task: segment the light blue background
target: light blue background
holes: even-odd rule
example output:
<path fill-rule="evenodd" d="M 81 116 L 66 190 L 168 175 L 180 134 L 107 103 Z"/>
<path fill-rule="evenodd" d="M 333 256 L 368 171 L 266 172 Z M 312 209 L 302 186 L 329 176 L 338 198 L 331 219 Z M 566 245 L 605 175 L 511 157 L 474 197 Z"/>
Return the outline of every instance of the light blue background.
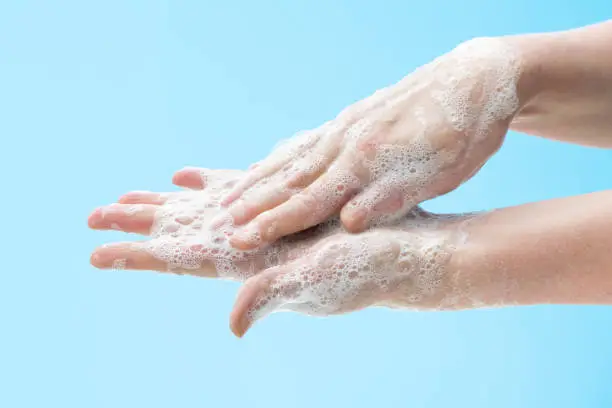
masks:
<path fill-rule="evenodd" d="M 242 341 L 231 337 L 227 318 L 234 299 L 236 284 L 150 273 L 98 271 L 88 265 L 89 254 L 98 244 L 124 238 L 118 233 L 91 232 L 86 228 L 87 213 L 132 189 L 169 190 L 172 172 L 186 165 L 241 168 L 263 157 L 279 139 L 329 120 L 345 106 L 404 76 L 409 71 L 471 37 L 566 29 L 611 18 L 612 1 L 588 1 L 350 1 L 16 1 L 0 2 L 0 117 L 2 197 L 2 281 L 0 285 L 0 407 L 153 407 L 522 407 L 612 407 L 612 309 L 604 307 L 543 307 L 434 314 L 371 310 L 326 320 L 280 313 L 257 325 Z M 471 181 L 452 194 L 428 204 L 429 209 L 451 212 L 490 208 L 611 188 L 612 153 L 511 134 L 501 152 Z"/>

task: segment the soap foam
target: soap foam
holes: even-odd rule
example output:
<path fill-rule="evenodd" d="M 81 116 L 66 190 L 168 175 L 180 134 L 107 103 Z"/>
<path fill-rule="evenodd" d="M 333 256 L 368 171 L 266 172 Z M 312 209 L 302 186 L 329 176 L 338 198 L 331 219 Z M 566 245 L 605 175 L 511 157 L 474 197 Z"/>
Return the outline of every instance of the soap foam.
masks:
<path fill-rule="evenodd" d="M 270 185 L 282 190 L 290 180 L 326 170 L 330 176 L 329 188 L 315 190 L 317 207 L 310 212 L 315 219 L 337 208 L 339 203 L 346 202 L 347 197 L 337 191 L 365 192 L 349 203 L 350 207 L 366 210 L 369 225 L 385 223 L 404 216 L 420 202 L 446 192 L 464 182 L 497 150 L 505 135 L 509 121 L 519 108 L 516 86 L 521 72 L 520 54 L 500 38 L 479 38 L 463 43 L 448 53 L 417 69 L 398 82 L 349 107 L 334 119 L 315 129 L 301 132 L 298 136 L 285 142 L 271 153 L 260 168 L 253 170 L 247 178 L 249 187 L 244 195 L 244 202 L 259 201 L 271 192 Z M 397 195 L 402 200 L 392 212 L 376 209 L 380 202 Z M 304 226 L 312 225 L 311 219 L 304 219 Z M 293 195 L 303 191 L 298 189 L 289 193 Z"/>
<path fill-rule="evenodd" d="M 456 246 L 466 239 L 460 228 L 446 228 L 456 219 L 432 215 L 418 208 L 418 203 L 457 186 L 485 162 L 501 143 L 507 129 L 504 125 L 518 109 L 516 86 L 521 68 L 519 55 L 499 39 L 481 38 L 462 44 L 449 53 L 416 70 L 393 86 L 387 87 L 346 109 L 335 119 L 314 130 L 305 131 L 278 146 L 267 159 L 245 176 L 235 172 L 202 171 L 204 190 L 173 193 L 157 212 L 147 249 L 176 273 L 201 271 L 211 264 L 219 278 L 244 281 L 258 273 L 275 273 L 268 288 L 251 307 L 249 315 L 253 321 L 277 310 L 292 310 L 312 315 L 330 315 L 373 305 L 394 307 L 431 308 L 452 306 L 457 294 L 445 287 L 451 284 L 445 268 Z M 325 170 L 329 179 L 326 185 L 309 191 L 309 199 L 297 204 L 304 206 L 304 226 L 313 225 L 322 214 L 328 214 L 355 193 L 364 192 L 348 203 L 349 208 L 366 209 L 368 221 L 374 227 L 359 235 L 346 233 L 336 217 L 300 233 L 251 251 L 237 250 L 229 245 L 228 237 L 236 232 L 232 218 L 220 205 L 221 199 L 237 186 L 248 186 L 242 198 L 246 204 L 251 200 L 262 201 L 279 188 L 291 196 L 301 192 L 304 186 L 296 185 L 296 180 L 310 179 Z M 380 202 L 392 201 L 392 211 L 379 209 Z"/>
<path fill-rule="evenodd" d="M 231 223 L 231 217 L 223 217 L 227 210 L 220 206 L 220 199 L 238 179 L 235 173 L 229 173 L 226 179 L 220 176 L 207 179 L 207 187 L 201 191 L 183 191 L 170 194 L 164 204 L 157 210 L 151 232 L 152 239 L 146 243 L 146 248 L 154 257 L 167 263 L 169 270 L 178 273 L 200 274 L 212 264 L 216 275 L 222 279 L 242 281 L 271 268 L 286 266 L 249 310 L 251 319 L 258 319 L 270 313 L 282 310 L 291 310 L 319 316 L 341 313 L 372 305 L 417 308 L 427 302 L 443 284 L 445 277 L 445 268 L 455 245 L 463 239 L 456 229 L 445 227 L 458 218 L 434 215 L 417 208 L 407 217 L 390 225 L 381 226 L 360 234 L 349 234 L 336 217 L 322 224 L 259 249 L 247 251 L 235 249 L 229 245 L 228 239 L 237 229 Z M 219 218 L 227 220 L 220 225 L 216 222 Z"/>

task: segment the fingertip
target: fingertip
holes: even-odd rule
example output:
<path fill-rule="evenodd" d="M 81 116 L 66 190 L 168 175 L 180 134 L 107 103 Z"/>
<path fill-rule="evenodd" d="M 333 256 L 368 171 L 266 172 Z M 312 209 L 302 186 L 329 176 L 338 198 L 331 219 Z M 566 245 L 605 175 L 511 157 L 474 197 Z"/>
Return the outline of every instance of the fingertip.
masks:
<path fill-rule="evenodd" d="M 254 211 L 243 202 L 238 201 L 235 202 L 227 208 L 227 212 L 231 218 L 233 225 L 238 226 L 242 225 L 246 223 L 254 218 Z"/>
<path fill-rule="evenodd" d="M 90 257 L 90 264 L 95 267 L 99 269 L 106 269 L 112 266 L 112 263 L 115 258 L 112 256 L 111 245 L 104 245 L 104 246 L 97 248 L 93 252 Z"/>
<path fill-rule="evenodd" d="M 119 197 L 117 201 L 120 204 L 125 204 L 129 203 L 132 193 L 126 193 Z"/>
<path fill-rule="evenodd" d="M 181 182 L 183 178 L 183 174 L 181 169 L 173 174 L 171 182 L 173 182 L 171 183 L 178 186 L 182 186 Z"/>
<path fill-rule="evenodd" d="M 151 197 L 157 195 L 153 193 L 148 191 L 133 191 L 126 193 L 119 197 L 116 203 L 123 204 L 135 204 L 139 203 L 148 202 L 146 200 L 150 201 Z"/>
<path fill-rule="evenodd" d="M 242 338 L 248 330 L 252 324 L 249 317 L 249 311 L 256 299 L 262 287 L 262 282 L 264 282 L 261 277 L 256 275 L 254 278 L 248 279 L 240 289 L 237 294 L 233 309 L 230 315 L 230 329 L 237 338 Z"/>
<path fill-rule="evenodd" d="M 354 207 L 346 208 L 346 207 L 341 210 L 340 218 L 343 225 L 348 232 L 355 233 L 363 232 L 367 226 L 367 211 L 362 208 Z"/>
<path fill-rule="evenodd" d="M 239 198 L 240 194 L 234 190 L 231 191 L 221 198 L 220 202 L 220 206 L 226 208 Z"/>
<path fill-rule="evenodd" d="M 244 332 L 241 327 L 238 320 L 230 316 L 230 323 L 229 328 L 230 326 L 230 330 L 234 335 L 234 336 L 238 338 L 242 338 L 244 334 Z"/>
<path fill-rule="evenodd" d="M 244 336 L 248 329 L 248 325 L 241 316 L 234 316 L 233 313 L 230 317 L 230 329 L 233 334 L 238 338 L 242 338 Z"/>
<path fill-rule="evenodd" d="M 248 173 L 232 187 L 230 191 L 223 196 L 220 201 L 220 205 L 225 208 L 233 203 L 242 196 L 245 191 L 256 181 L 252 178 L 252 174 Z"/>
<path fill-rule="evenodd" d="M 103 217 L 103 212 L 102 208 L 97 208 L 89 215 L 88 220 L 88 227 L 92 229 L 96 229 L 99 228 L 100 223 Z"/>
<path fill-rule="evenodd" d="M 99 269 L 102 269 L 100 257 L 96 250 L 90 256 L 90 264 L 95 267 Z"/>
<path fill-rule="evenodd" d="M 172 180 L 172 184 L 182 187 L 194 189 L 203 189 L 205 186 L 205 178 L 201 175 L 201 170 L 194 168 L 190 167 L 186 167 L 178 171 L 173 175 Z"/>
<path fill-rule="evenodd" d="M 257 245 L 247 240 L 245 240 L 239 237 L 235 236 L 237 234 L 235 234 L 230 237 L 229 242 L 232 247 L 239 250 L 244 250 L 244 251 L 256 249 Z"/>
<path fill-rule="evenodd" d="M 343 226 L 350 232 L 355 233 L 362 232 L 374 223 L 386 217 L 394 217 L 403 213 L 405 203 L 405 199 L 400 191 L 384 191 L 374 186 L 354 198 L 342 208 L 340 216 Z"/>
<path fill-rule="evenodd" d="M 141 204 L 160 205 L 164 204 L 168 196 L 166 193 L 156 193 L 148 191 L 132 191 L 123 195 L 118 199 L 117 204 L 129 204 L 134 205 Z"/>
<path fill-rule="evenodd" d="M 250 229 L 244 229 L 236 232 L 230 237 L 229 241 L 230 245 L 236 249 L 243 250 L 251 250 L 256 249 L 262 245 L 262 242 L 260 234 Z"/>

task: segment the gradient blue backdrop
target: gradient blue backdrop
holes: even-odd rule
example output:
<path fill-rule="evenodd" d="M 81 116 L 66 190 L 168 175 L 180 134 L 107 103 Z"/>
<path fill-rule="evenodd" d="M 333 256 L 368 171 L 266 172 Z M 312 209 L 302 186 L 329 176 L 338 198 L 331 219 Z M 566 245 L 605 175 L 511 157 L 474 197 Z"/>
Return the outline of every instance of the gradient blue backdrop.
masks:
<path fill-rule="evenodd" d="M 263 157 L 279 139 L 329 120 L 345 106 L 404 76 L 409 71 L 471 37 L 566 29 L 611 18 L 611 1 L 496 0 L 402 2 L 398 1 L 59 1 L 3 1 L 0 5 L 0 133 L 2 140 L 2 281 L 0 285 L 0 407 L 148 407 L 497 407 L 612 407 L 612 309 L 604 307 L 540 307 L 433 314 L 371 310 L 326 320 L 280 313 L 257 325 L 242 341 L 231 337 L 227 319 L 237 288 L 236 284 L 151 273 L 97 271 L 88 265 L 89 252 L 98 244 L 124 238 L 118 233 L 91 232 L 85 227 L 88 212 L 132 189 L 169 190 L 172 172 L 186 165 L 240 169 Z M 511 134 L 501 152 L 471 181 L 452 194 L 427 204 L 430 209 L 450 212 L 490 208 L 611 188 L 612 153 Z"/>

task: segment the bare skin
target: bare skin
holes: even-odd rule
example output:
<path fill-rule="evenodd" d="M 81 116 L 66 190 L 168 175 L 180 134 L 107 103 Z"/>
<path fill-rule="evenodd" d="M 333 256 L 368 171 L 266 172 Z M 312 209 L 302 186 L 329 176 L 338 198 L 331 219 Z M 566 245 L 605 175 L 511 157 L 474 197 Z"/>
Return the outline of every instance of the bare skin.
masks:
<path fill-rule="evenodd" d="M 446 217 L 432 225 L 429 221 L 437 216 L 424 213 L 423 223 L 411 224 L 409 231 L 398 227 L 379 227 L 361 234 L 350 234 L 339 231 L 318 238 L 316 234 L 297 237 L 285 248 L 300 247 L 300 252 L 289 251 L 276 259 L 274 265 L 267 267 L 258 262 L 259 257 L 274 246 L 268 246 L 245 261 L 245 283 L 238 294 L 229 324 L 236 336 L 242 336 L 256 320 L 277 310 L 291 310 L 318 315 L 346 313 L 368 307 L 408 308 L 421 310 L 460 309 L 497 306 L 547 304 L 612 304 L 612 238 L 609 233 L 612 226 L 612 190 L 596 193 L 505 208 L 482 214 Z M 121 197 L 118 204 L 108 211 L 101 209 L 94 211 L 89 218 L 89 226 L 96 230 L 115 229 L 147 235 L 156 216 L 170 196 L 156 193 L 134 192 Z M 304 310 L 303 293 L 322 287 L 334 287 L 338 265 L 353 261 L 351 251 L 342 251 L 344 242 L 368 249 L 369 257 L 358 261 L 356 265 L 375 266 L 359 277 L 372 276 L 376 281 L 363 280 L 350 291 L 333 292 L 337 296 L 331 304 L 323 299 L 309 298 L 308 308 Z M 96 249 L 91 258 L 92 265 L 99 268 L 113 268 L 120 259 L 124 269 L 167 271 L 168 265 L 134 243 L 113 244 Z M 414 283 L 415 271 L 413 264 L 427 263 L 432 255 L 427 246 L 410 245 L 410 266 L 400 259 L 402 245 L 407 242 L 422 242 L 423 237 L 434 238 L 436 243 L 448 244 L 458 231 L 467 238 L 453 245 L 449 255 L 441 258 L 441 269 L 431 290 L 417 293 Z M 176 185 L 193 189 L 204 189 L 200 194 L 207 194 L 198 169 L 187 169 L 177 173 L 173 180 Z M 200 268 L 180 271 L 198 276 L 216 277 L 217 273 L 212 263 L 203 260 Z M 317 277 L 308 287 L 296 284 L 296 276 L 306 279 Z M 142 206 L 137 213 L 129 209 L 135 204 Z M 381 275 L 386 281 L 385 285 L 380 284 Z M 211 243 L 199 242 L 204 248 Z M 235 178 L 235 174 L 221 177 Z"/>
<path fill-rule="evenodd" d="M 522 87 L 530 91 L 525 91 L 525 103 L 510 124 L 510 129 L 555 140 L 600 148 L 612 148 L 612 20 L 602 23 L 562 32 L 516 36 L 506 39 L 521 49 L 528 64 Z"/>
<path fill-rule="evenodd" d="M 352 232 L 362 231 L 384 217 L 401 218 L 419 203 L 452 190 L 469 178 L 499 149 L 509 129 L 556 140 L 598 147 L 612 148 L 612 20 L 583 28 L 561 32 L 503 37 L 490 41 L 471 41 L 419 69 L 396 84 L 384 89 L 346 109 L 333 120 L 290 143 L 287 148 L 276 150 L 250 170 L 223 200 L 236 224 L 245 227 L 230 240 L 234 248 L 249 249 L 261 246 L 339 215 L 345 227 Z M 382 147 L 387 150 L 381 166 L 376 161 Z M 434 96 L 448 89 L 454 90 L 438 99 Z M 514 88 L 516 100 L 504 92 Z M 516 64 L 516 84 L 510 81 Z M 384 170 L 374 172 L 373 166 Z"/>

